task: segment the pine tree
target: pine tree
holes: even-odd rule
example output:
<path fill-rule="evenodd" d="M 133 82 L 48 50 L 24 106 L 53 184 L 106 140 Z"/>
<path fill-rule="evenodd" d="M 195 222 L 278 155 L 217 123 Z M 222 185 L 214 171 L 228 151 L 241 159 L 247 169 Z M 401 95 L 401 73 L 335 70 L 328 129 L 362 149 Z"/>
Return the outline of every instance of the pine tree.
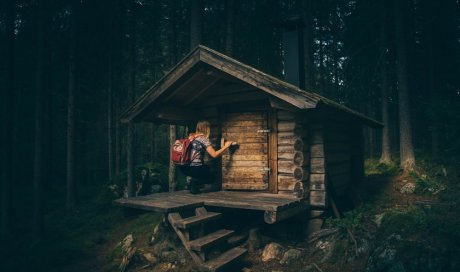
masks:
<path fill-rule="evenodd" d="M 397 82 L 399 98 L 399 111 L 400 133 L 400 166 L 406 171 L 414 170 L 415 165 L 415 158 L 413 149 L 412 134 L 412 127 L 410 115 L 410 102 L 407 69 L 407 55 L 405 33 L 403 19 L 403 8 L 401 5 L 401 1 L 397 0 L 393 0 L 394 19 L 395 29 L 396 51 L 396 57 L 397 61 L 396 70 Z"/>

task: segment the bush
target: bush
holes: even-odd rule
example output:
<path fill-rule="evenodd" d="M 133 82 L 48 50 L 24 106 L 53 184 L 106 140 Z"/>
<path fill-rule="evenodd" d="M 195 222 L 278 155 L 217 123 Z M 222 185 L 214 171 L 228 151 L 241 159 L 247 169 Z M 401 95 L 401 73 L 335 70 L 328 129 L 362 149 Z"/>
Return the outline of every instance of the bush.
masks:
<path fill-rule="evenodd" d="M 415 180 L 416 187 L 415 189 L 415 193 L 419 194 L 428 195 L 435 195 L 441 192 L 446 189 L 446 186 L 444 185 L 439 181 L 433 178 L 430 178 L 428 175 L 424 174 L 420 174 L 420 175 L 415 172 L 410 172 L 410 176 Z"/>

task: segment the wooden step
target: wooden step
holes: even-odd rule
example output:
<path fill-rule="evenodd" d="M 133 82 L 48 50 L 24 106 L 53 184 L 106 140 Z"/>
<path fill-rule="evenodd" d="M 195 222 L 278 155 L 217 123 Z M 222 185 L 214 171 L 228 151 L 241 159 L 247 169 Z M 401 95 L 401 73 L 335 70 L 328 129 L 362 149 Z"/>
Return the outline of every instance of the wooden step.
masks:
<path fill-rule="evenodd" d="M 217 272 L 225 270 L 226 268 L 234 263 L 242 257 L 247 251 L 247 249 L 239 247 L 235 247 L 225 252 L 221 255 L 218 257 L 208 261 L 203 264 L 203 266 L 204 270 L 208 271 Z"/>
<path fill-rule="evenodd" d="M 209 212 L 205 213 L 207 214 L 202 214 L 182 219 L 178 221 L 174 222 L 174 225 L 179 228 L 184 229 L 188 229 L 192 227 L 209 221 L 218 219 L 223 215 L 219 213 Z"/>
<path fill-rule="evenodd" d="M 222 229 L 199 238 L 191 241 L 190 240 L 189 245 L 190 249 L 197 251 L 202 252 L 206 250 L 216 244 L 227 238 L 232 234 L 235 233 L 233 232 L 235 231 Z"/>

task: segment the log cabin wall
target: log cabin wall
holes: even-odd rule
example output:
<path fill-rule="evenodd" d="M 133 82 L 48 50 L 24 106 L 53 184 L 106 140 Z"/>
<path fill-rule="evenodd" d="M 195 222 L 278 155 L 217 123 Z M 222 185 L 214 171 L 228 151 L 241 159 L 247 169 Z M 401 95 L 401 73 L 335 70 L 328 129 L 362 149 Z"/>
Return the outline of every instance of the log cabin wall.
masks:
<path fill-rule="evenodd" d="M 351 139 L 350 143 L 351 147 L 351 179 L 352 193 L 356 193 L 353 191 L 353 187 L 363 181 L 365 173 L 364 168 L 364 145 L 363 124 L 355 124 L 351 126 Z"/>
<path fill-rule="evenodd" d="M 322 122 L 315 121 L 314 123 L 310 124 L 310 131 L 311 135 L 310 140 L 310 184 L 309 189 L 310 205 L 315 208 L 325 208 L 327 205 L 327 189 L 326 160 L 324 132 L 324 126 Z"/>
<path fill-rule="evenodd" d="M 324 128 L 325 149 L 327 176 L 327 181 L 330 186 L 329 190 L 334 196 L 341 197 L 347 194 L 350 188 L 352 179 L 352 166 L 353 168 L 352 155 L 353 150 L 352 145 L 353 136 L 352 135 L 356 130 L 350 123 L 326 122 Z"/>
<path fill-rule="evenodd" d="M 277 173 L 277 188 L 278 194 L 294 195 L 301 198 L 308 198 L 310 169 L 309 168 L 309 160 L 310 156 L 309 147 L 308 119 L 298 113 L 282 110 L 277 110 Z"/>

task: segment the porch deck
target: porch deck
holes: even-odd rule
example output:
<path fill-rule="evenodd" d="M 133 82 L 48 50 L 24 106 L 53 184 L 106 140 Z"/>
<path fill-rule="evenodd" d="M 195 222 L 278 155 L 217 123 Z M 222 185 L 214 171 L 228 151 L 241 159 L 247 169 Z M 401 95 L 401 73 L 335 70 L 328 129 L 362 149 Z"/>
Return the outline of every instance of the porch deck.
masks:
<path fill-rule="evenodd" d="M 174 192 L 168 192 L 115 200 L 116 204 L 126 207 L 165 213 L 176 212 L 181 210 L 203 206 L 263 211 L 265 222 L 270 224 L 290 217 L 308 208 L 308 200 L 282 195 L 259 192 L 221 191 L 205 193 L 194 195 L 187 191 L 176 191 Z"/>

